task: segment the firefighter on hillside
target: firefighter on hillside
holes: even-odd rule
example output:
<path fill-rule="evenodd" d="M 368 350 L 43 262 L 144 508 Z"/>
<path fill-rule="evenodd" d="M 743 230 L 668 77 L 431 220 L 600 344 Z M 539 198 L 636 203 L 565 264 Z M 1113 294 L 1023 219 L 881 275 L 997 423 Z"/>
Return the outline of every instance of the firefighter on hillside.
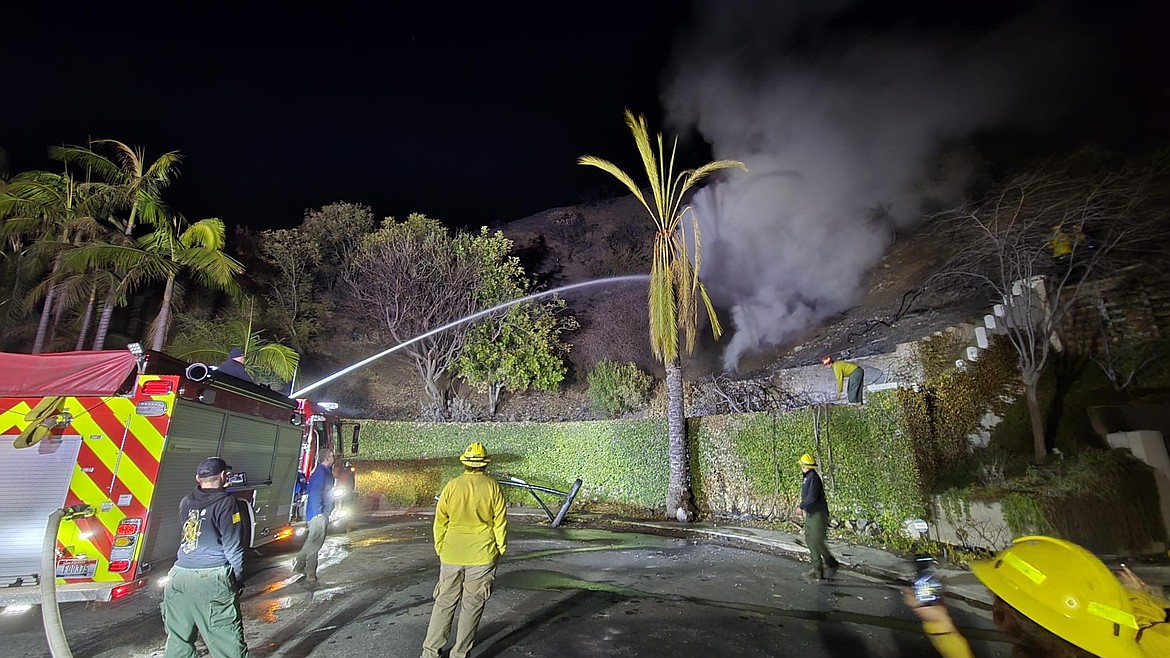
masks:
<path fill-rule="evenodd" d="M 848 402 L 852 404 L 863 404 L 864 369 L 854 363 L 843 361 L 835 361 L 827 355 L 822 358 L 822 364 L 826 367 L 831 367 L 835 375 L 837 398 L 841 398 L 847 380 L 847 394 Z"/>
<path fill-rule="evenodd" d="M 244 638 L 239 602 L 243 579 L 243 555 L 241 518 L 236 499 L 225 491 L 230 468 L 221 458 L 211 457 L 201 461 L 196 471 L 197 488 L 180 502 L 181 538 L 176 562 L 170 571 L 161 606 L 162 616 L 167 635 L 165 658 L 196 658 L 195 642 L 197 628 L 210 654 L 215 658 L 247 658 L 248 651 Z"/>
<path fill-rule="evenodd" d="M 450 658 L 466 658 L 470 652 L 486 601 L 490 595 L 498 559 L 507 549 L 507 523 L 504 498 L 499 483 L 484 472 L 490 460 L 484 445 L 476 442 L 469 445 L 459 459 L 466 468 L 465 473 L 448 482 L 442 491 L 437 504 L 433 528 L 435 549 L 441 561 L 439 580 L 434 591 L 435 600 L 423 646 L 422 658 L 438 658 L 449 636 L 455 608 L 462 602 L 455 643 L 449 654 Z"/>

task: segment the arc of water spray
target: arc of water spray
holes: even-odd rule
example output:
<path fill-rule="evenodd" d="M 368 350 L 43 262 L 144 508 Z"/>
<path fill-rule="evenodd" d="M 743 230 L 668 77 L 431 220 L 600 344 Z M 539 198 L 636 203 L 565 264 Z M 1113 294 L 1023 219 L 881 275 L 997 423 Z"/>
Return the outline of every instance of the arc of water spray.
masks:
<path fill-rule="evenodd" d="M 550 290 L 532 294 L 502 303 L 482 311 L 477 312 L 436 328 L 355 363 L 312 384 L 291 393 L 289 398 L 297 398 L 318 387 L 334 380 L 407 346 L 441 332 L 509 307 L 513 305 L 530 301 L 564 291 L 601 284 L 649 280 L 649 275 L 626 275 L 566 285 Z"/>

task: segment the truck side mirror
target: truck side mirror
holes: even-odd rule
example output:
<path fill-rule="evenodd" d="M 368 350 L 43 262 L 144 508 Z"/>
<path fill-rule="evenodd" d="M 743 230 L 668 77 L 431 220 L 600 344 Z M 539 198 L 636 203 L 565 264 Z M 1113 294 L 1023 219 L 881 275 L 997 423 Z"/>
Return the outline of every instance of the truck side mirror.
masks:
<path fill-rule="evenodd" d="M 359 437 L 361 426 L 360 424 L 355 424 L 353 428 L 351 448 L 351 454 L 357 455 L 359 446 Z"/>

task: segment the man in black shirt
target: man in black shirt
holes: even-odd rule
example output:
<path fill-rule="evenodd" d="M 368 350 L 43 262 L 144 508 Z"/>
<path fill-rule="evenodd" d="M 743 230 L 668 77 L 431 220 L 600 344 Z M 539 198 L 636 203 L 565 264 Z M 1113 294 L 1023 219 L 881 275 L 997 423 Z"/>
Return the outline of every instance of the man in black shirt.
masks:
<path fill-rule="evenodd" d="M 810 551 L 812 570 L 804 575 L 807 579 L 815 581 L 834 577 L 839 567 L 839 562 L 829 551 L 826 545 L 826 538 L 829 519 L 829 512 L 824 493 L 823 484 L 817 470 L 816 460 L 806 452 L 799 460 L 803 476 L 800 508 L 806 517 L 804 527 L 806 544 Z"/>
<path fill-rule="evenodd" d="M 225 489 L 231 467 L 218 457 L 209 457 L 200 463 L 196 472 L 197 488 L 180 502 L 181 537 L 176 562 L 169 574 L 161 607 L 167 635 L 165 658 L 196 658 L 195 637 L 197 630 L 213 658 L 247 658 L 248 650 L 244 640 L 239 601 L 242 585 L 243 554 L 241 516 L 236 500 Z"/>
<path fill-rule="evenodd" d="M 244 367 L 245 353 L 241 348 L 235 347 L 230 350 L 228 359 L 219 364 L 216 368 L 217 373 L 229 375 L 250 383 L 255 383 Z"/>

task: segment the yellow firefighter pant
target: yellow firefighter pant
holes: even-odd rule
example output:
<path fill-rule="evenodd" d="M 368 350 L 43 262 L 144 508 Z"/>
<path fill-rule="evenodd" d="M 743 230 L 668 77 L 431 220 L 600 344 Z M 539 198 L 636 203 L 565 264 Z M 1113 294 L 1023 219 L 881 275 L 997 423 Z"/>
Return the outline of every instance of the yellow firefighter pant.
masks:
<path fill-rule="evenodd" d="M 496 564 L 465 566 L 441 564 L 439 579 L 434 592 L 435 600 L 423 646 L 422 658 L 438 658 L 439 652 L 448 640 L 456 606 L 461 603 L 456 639 L 449 658 L 467 658 L 474 642 L 474 637 L 484 610 L 485 603 L 490 596 L 495 574 Z"/>
<path fill-rule="evenodd" d="M 189 569 L 175 565 L 170 571 L 161 606 L 163 622 L 167 635 L 164 658 L 196 658 L 195 640 L 197 630 L 213 658 L 247 658 L 248 650 L 243 637 L 243 629 L 238 597 L 233 582 L 231 566 L 202 569 Z"/>

